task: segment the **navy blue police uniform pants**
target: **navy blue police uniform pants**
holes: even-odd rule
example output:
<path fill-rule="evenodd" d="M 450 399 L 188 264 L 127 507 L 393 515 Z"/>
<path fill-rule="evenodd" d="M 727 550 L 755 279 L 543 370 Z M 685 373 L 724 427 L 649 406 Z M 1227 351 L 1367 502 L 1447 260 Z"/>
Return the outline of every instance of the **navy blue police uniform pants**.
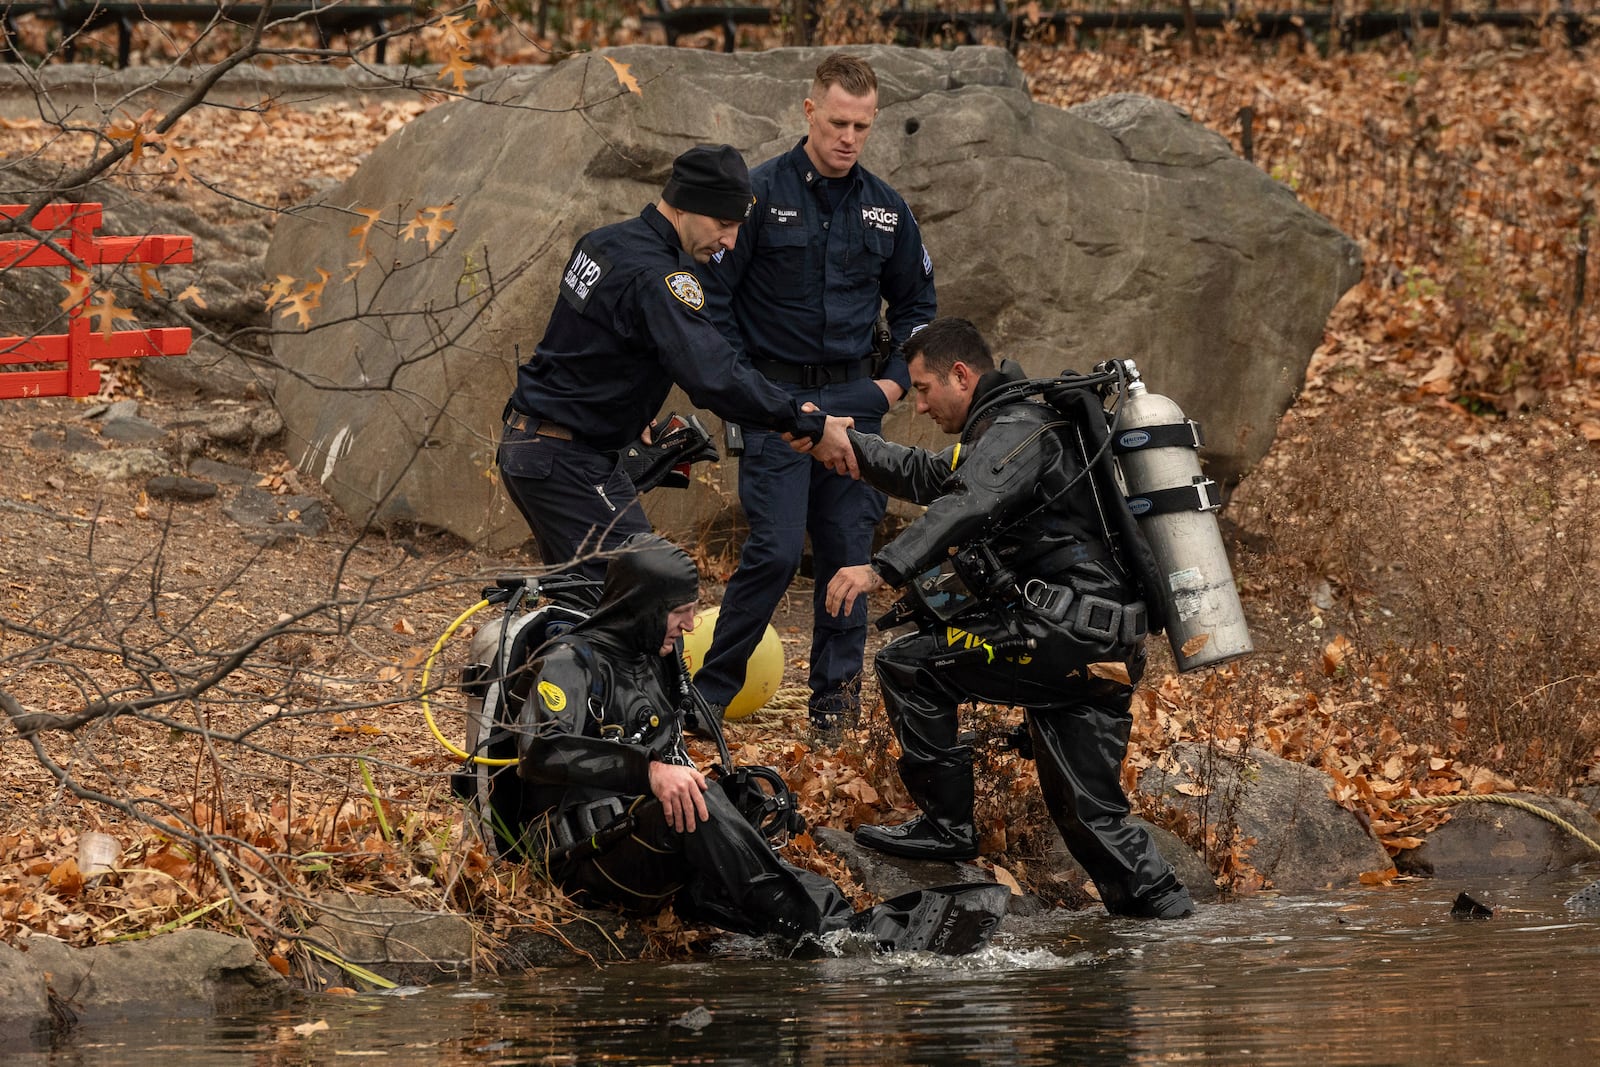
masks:
<path fill-rule="evenodd" d="M 614 452 L 598 450 L 580 442 L 563 440 L 504 426 L 497 460 L 503 484 L 534 535 L 542 560 L 547 566 L 602 582 L 608 558 L 603 554 L 615 550 L 630 535 L 651 530 L 635 488 Z"/>
<path fill-rule="evenodd" d="M 694 682 L 711 703 L 726 705 L 743 686 L 749 659 L 800 566 L 806 538 L 810 534 L 813 559 L 813 628 L 809 676 L 811 715 L 828 719 L 857 712 L 868 617 L 867 597 L 858 598 L 854 610 L 842 618 L 829 615 L 824 602 L 828 582 L 840 567 L 869 563 L 875 529 L 885 513 L 887 497 L 865 483 L 832 473 L 807 455 L 794 451 L 779 433 L 745 429 L 746 450 L 740 461 L 738 493 L 750 528 L 736 572 L 727 585 L 718 614 L 712 645 Z M 877 434 L 889 402 L 873 380 L 864 379 L 809 389 L 796 385 L 781 386 L 803 403 L 809 401 L 828 414 L 854 417 L 857 430 Z"/>

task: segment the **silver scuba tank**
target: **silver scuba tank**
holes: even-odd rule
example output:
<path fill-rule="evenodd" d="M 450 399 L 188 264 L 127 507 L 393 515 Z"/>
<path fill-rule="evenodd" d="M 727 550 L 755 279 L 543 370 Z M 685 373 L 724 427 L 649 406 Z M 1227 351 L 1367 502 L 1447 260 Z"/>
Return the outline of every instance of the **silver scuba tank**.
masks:
<path fill-rule="evenodd" d="M 501 655 L 513 642 L 518 632 L 533 619 L 531 612 L 508 618 L 504 614 L 479 629 L 470 643 L 469 662 L 462 671 L 463 689 L 467 697 L 465 740 L 465 751 L 474 755 L 507 756 L 502 752 L 490 752 L 486 746 L 502 715 L 507 698 Z M 497 835 L 493 793 L 500 768 L 473 760 L 463 773 L 465 780 L 466 822 L 495 856 L 507 854 L 506 843 Z"/>
<path fill-rule="evenodd" d="M 1180 671 L 1189 672 L 1252 653 L 1254 649 L 1215 516 L 1221 502 L 1214 482 L 1203 476 L 1196 451 L 1201 445 L 1198 423 L 1188 419 L 1172 399 L 1149 392 L 1131 361 L 1122 361 L 1131 378 L 1122 396 L 1113 449 L 1127 492 L 1128 503 L 1158 563 L 1164 582 L 1159 594 L 1167 601 L 1167 635 Z"/>

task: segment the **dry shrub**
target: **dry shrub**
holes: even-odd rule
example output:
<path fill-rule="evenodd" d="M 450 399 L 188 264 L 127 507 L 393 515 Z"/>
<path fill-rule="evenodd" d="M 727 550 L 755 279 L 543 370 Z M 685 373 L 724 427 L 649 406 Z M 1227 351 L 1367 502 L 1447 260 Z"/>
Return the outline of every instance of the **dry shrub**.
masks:
<path fill-rule="evenodd" d="M 1600 742 L 1600 682 L 1593 666 L 1600 657 L 1600 566 L 1595 557 L 1597 481 L 1592 448 L 1573 430 L 1542 416 L 1500 421 L 1461 420 L 1453 433 L 1393 414 L 1342 426 L 1310 419 L 1293 463 L 1280 466 L 1270 493 L 1247 505 L 1245 522 L 1266 533 L 1275 571 L 1312 589 L 1323 580 L 1324 619 L 1350 636 L 1324 659 L 1325 686 L 1366 689 L 1364 727 L 1390 722 L 1407 739 L 1432 746 L 1438 754 L 1513 778 L 1525 787 L 1564 791 L 1585 774 Z M 1278 599 L 1293 599 L 1293 590 L 1280 588 Z"/>

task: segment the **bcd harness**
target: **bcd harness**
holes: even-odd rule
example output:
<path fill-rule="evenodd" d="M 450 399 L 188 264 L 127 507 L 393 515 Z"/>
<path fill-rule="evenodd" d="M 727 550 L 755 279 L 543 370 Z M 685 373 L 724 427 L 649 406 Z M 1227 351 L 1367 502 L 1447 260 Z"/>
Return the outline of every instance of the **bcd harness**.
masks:
<path fill-rule="evenodd" d="M 802 831 L 806 825 L 798 809 L 798 799 L 774 768 L 763 766 L 736 766 L 727 745 L 720 720 L 691 683 L 688 668 L 680 653 L 674 660 L 680 713 L 669 718 L 674 735 L 662 758 L 664 762 L 693 766 L 683 749 L 682 722 L 691 711 L 713 736 L 721 760 L 710 769 L 715 781 L 749 823 L 770 842 L 777 844 L 780 837 Z M 637 797 L 627 804 L 622 796 L 609 796 L 553 813 L 548 821 L 555 846 L 551 859 L 600 855 L 631 833 L 637 823 L 642 805 L 657 803 L 652 796 Z M 626 737 L 611 695 L 610 670 L 584 641 L 555 639 L 573 650 L 591 679 L 585 709 L 602 739 L 622 744 L 643 744 L 654 730 L 664 725 L 660 715 L 652 713 L 648 721 Z"/>
<path fill-rule="evenodd" d="M 1066 454 L 1077 457 L 1082 469 L 1066 477 L 1058 466 L 1037 490 L 1044 499 L 1019 515 L 992 523 L 980 536 L 957 548 L 948 561 L 913 577 L 906 594 L 876 625 L 883 630 L 912 621 L 947 622 L 988 605 L 1024 604 L 1033 615 L 1063 627 L 1085 640 L 1135 645 L 1148 633 L 1160 634 L 1166 623 L 1160 595 L 1161 571 L 1117 479 L 1112 442 L 1117 411 L 1105 408 L 1107 395 L 1120 394 L 1124 379 L 1121 363 L 1101 364 L 1091 376 L 1067 372 L 1055 378 L 1018 380 L 996 387 L 971 410 L 952 454 L 952 476 L 971 456 L 962 454 L 987 416 L 1001 408 L 1039 395 L 1055 416 L 1039 425 L 1030 435 L 994 462 L 995 474 L 1046 433 L 1054 433 Z M 1002 560 L 992 545 L 1055 503 L 1083 482 L 1093 502 L 1098 529 L 1067 530 L 1079 539 L 1024 559 Z M 1060 574 L 1079 564 L 1104 561 L 1117 565 L 1141 598 L 1125 604 L 1038 577 L 1019 578 L 1019 573 Z M 1005 651 L 1004 644 L 1029 647 L 1020 640 L 993 644 L 996 651 Z M 1199 429 L 1191 422 L 1184 431 L 1197 435 Z"/>

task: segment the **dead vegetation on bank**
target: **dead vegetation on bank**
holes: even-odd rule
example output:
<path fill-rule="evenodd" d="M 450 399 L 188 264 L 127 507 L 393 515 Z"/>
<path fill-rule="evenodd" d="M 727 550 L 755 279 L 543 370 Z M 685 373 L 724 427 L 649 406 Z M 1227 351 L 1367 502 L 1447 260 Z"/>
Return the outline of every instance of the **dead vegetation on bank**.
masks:
<path fill-rule="evenodd" d="M 1139 90 L 1139 77 L 1241 82 L 1339 128 L 1378 127 L 1464 161 L 1490 187 L 1578 213 L 1538 241 L 1466 222 L 1380 248 L 1383 173 L 1359 175 L 1364 156 L 1352 146 L 1320 163 L 1378 206 L 1340 222 L 1368 248 L 1369 278 L 1337 308 L 1300 400 L 1284 418 L 1272 453 L 1234 493 L 1227 514 L 1257 655 L 1214 672 L 1179 677 L 1159 642 L 1138 700 L 1128 782 L 1176 739 L 1266 750 L 1327 771 L 1340 801 L 1366 818 L 1392 851 L 1412 843 L 1444 814 L 1394 806 L 1403 797 L 1522 788 L 1568 794 L 1589 784 L 1600 766 L 1600 575 L 1594 555 L 1600 403 L 1594 314 L 1570 301 L 1576 230 L 1600 160 L 1575 123 L 1592 122 L 1596 78 L 1582 53 L 1536 49 L 1426 54 L 1397 51 L 1324 59 L 1243 49 L 1211 55 L 1131 51 L 1119 89 Z M 468 835 L 447 784 L 456 761 L 432 738 L 416 700 L 426 667 L 440 731 L 460 743 L 459 699 L 447 688 L 464 658 L 466 631 L 434 644 L 498 572 L 528 570 L 529 558 L 488 559 L 434 539 L 364 537 L 346 526 L 291 548 L 255 550 L 220 519 L 215 503 L 152 507 L 136 487 L 94 486 L 32 435 L 82 418 L 83 406 L 46 400 L 0 406 L 8 441 L 0 465 L 7 487 L 0 544 L 0 686 L 14 720 L 0 744 L 0 939 L 38 930 L 82 945 L 195 923 L 246 934 L 287 967 L 319 895 L 340 887 L 394 895 L 476 916 L 487 931 L 554 923 L 567 909 L 528 869 L 494 863 Z M 810 823 L 846 828 L 905 808 L 880 707 L 836 750 L 809 749 L 796 708 L 761 714 L 730 729 L 737 758 L 777 766 L 798 792 Z M 994 742 L 981 746 L 979 811 L 987 854 L 1025 887 L 1076 903 L 1082 888 L 1051 884 L 1039 865 L 1054 837 L 1027 762 Z M 395 114 L 282 113 L 248 139 L 252 182 L 301 181 L 307 163 L 293 130 L 335 129 L 348 148 L 383 137 Z M 1230 826 L 1177 825 L 1231 890 L 1262 888 Z M 803 680 L 809 592 L 797 591 L 781 624 L 791 688 Z M 273 492 L 308 492 L 280 454 L 217 454 L 252 468 Z M 113 872 L 87 878 L 76 858 L 85 831 L 109 832 L 122 848 Z M 1023 58 L 1042 98 L 1075 102 L 1051 72 L 1084 60 L 1032 49 Z M 661 952 L 681 952 L 704 934 L 666 919 L 651 926 Z M 803 835 L 789 855 L 850 885 L 848 874 Z M 978 708 L 971 723 L 985 740 L 999 737 L 1018 717 L 1005 709 Z M 122 395 L 139 395 L 138 381 L 117 378 Z M 709 578 L 732 562 L 707 559 Z"/>

